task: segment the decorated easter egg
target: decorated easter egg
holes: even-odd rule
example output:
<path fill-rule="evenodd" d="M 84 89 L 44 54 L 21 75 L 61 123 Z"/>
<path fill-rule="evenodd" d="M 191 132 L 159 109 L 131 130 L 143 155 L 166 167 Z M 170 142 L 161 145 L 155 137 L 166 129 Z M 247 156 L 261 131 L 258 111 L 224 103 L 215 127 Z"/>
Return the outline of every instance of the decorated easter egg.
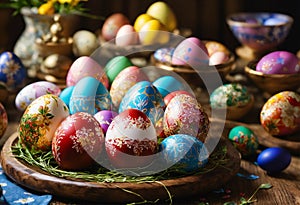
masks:
<path fill-rule="evenodd" d="M 7 128 L 8 122 L 8 118 L 6 110 L 2 103 L 0 101 L 0 138 L 4 135 Z"/>
<path fill-rule="evenodd" d="M 262 57 L 259 61 L 256 66 L 256 70 L 265 74 L 289 74 L 300 73 L 300 68 L 299 61 L 296 55 L 290 52 L 286 51 L 274 51 Z"/>
<path fill-rule="evenodd" d="M 257 164 L 263 169 L 269 173 L 277 173 L 282 171 L 288 167 L 291 161 L 291 155 L 286 149 L 278 147 L 271 147 L 264 150 L 258 155 L 257 160 Z"/>
<path fill-rule="evenodd" d="M 300 95 L 295 92 L 291 91 L 285 91 L 278 93 L 269 98 L 262 108 L 260 115 L 260 120 L 261 124 L 267 132 L 268 132 L 272 135 L 279 136 L 284 136 L 288 135 L 293 134 L 300 130 Z"/>
<path fill-rule="evenodd" d="M 136 18 L 136 19 L 134 23 L 134 28 L 136 32 L 139 32 L 143 25 L 148 21 L 149 21 L 154 19 L 156 19 L 151 16 L 145 13 L 141 14 Z"/>
<path fill-rule="evenodd" d="M 87 77 L 82 78 L 75 86 L 72 93 L 69 104 L 70 111 L 71 115 L 77 112 L 86 112 L 93 115 L 97 112 L 101 110 L 110 110 L 112 107 L 112 103 L 110 95 L 108 91 L 105 87 L 100 81 L 95 78 L 89 76 L 85 76 Z"/>
<path fill-rule="evenodd" d="M 149 80 L 147 76 L 139 67 L 135 66 L 129 66 L 121 71 L 114 80 L 111 85 L 110 92 L 112 103 L 117 110 L 120 104 L 120 103 L 128 90 L 134 85 L 138 82 L 143 81 L 147 81 Z"/>
<path fill-rule="evenodd" d="M 0 55 L 0 81 L 5 83 L 9 91 L 15 91 L 25 85 L 25 81 L 27 77 L 27 72 L 21 61 L 18 56 L 11 52 L 7 51 L 6 52 L 2 52 Z"/>
<path fill-rule="evenodd" d="M 100 111 L 95 114 L 94 113 L 94 118 L 99 122 L 102 129 L 105 135 L 105 132 L 106 134 L 108 128 L 110 124 L 114 118 L 115 117 L 119 114 L 118 113 L 110 110 L 102 110 Z"/>
<path fill-rule="evenodd" d="M 64 88 L 61 92 L 59 96 L 68 107 L 69 107 L 69 104 L 72 94 L 73 91 L 75 86 L 71 86 Z"/>
<path fill-rule="evenodd" d="M 174 97 L 178 95 L 185 94 L 192 96 L 193 96 L 190 92 L 183 90 L 179 90 L 171 92 L 166 96 L 165 95 L 164 100 L 166 107 L 173 98 Z"/>
<path fill-rule="evenodd" d="M 168 137 L 164 139 L 160 145 L 160 151 L 162 154 L 164 161 L 168 167 L 174 168 L 175 167 L 178 171 L 183 172 L 193 172 L 203 167 L 207 164 L 209 155 L 207 150 L 204 144 L 199 140 L 193 136 L 188 135 L 184 134 L 176 134 Z"/>
<path fill-rule="evenodd" d="M 124 14 L 120 13 L 114 13 L 108 17 L 107 18 L 104 23 L 102 27 L 101 33 L 104 40 L 109 41 L 114 39 L 115 38 L 118 31 L 123 25 L 130 24 L 130 22 L 129 20 Z"/>
<path fill-rule="evenodd" d="M 257 137 L 255 135 L 252 130 L 244 126 L 234 126 L 230 131 L 228 137 L 229 139 L 237 150 L 244 156 L 249 156 L 255 154 L 257 150 L 259 145 Z"/>
<path fill-rule="evenodd" d="M 229 57 L 225 52 L 221 51 L 216 51 L 218 52 L 214 52 L 209 58 L 209 65 L 219 65 L 225 63 L 229 60 Z"/>
<path fill-rule="evenodd" d="M 130 59 L 125 56 L 116 56 L 108 61 L 104 69 L 107 76 L 109 80 L 110 85 L 111 84 L 120 72 L 124 69 L 130 66 L 133 66 L 132 61 L 131 63 Z"/>
<path fill-rule="evenodd" d="M 139 38 L 138 33 L 137 33 L 132 25 L 126 24 L 128 25 L 123 25 L 118 31 L 116 35 L 115 42 L 116 45 L 119 46 L 124 46 L 135 45 L 139 43 Z"/>
<path fill-rule="evenodd" d="M 168 31 L 172 31 L 177 28 L 177 20 L 175 15 L 173 11 L 170 7 L 169 5 L 162 1 L 158 1 L 150 5 L 146 12 L 149 15 L 158 20 L 166 27 Z"/>
<path fill-rule="evenodd" d="M 173 53 L 172 58 L 172 64 L 178 65 L 182 65 L 186 66 L 195 67 L 199 66 L 208 65 L 209 60 L 207 48 L 206 48 L 204 43 L 198 38 L 194 37 L 189 37 L 179 43 L 176 47 Z"/>
<path fill-rule="evenodd" d="M 153 84 L 161 94 L 162 96 L 163 97 L 164 97 L 170 93 L 174 91 L 181 90 L 185 89 L 184 88 L 184 86 L 179 80 L 172 76 L 164 76 L 160 77 L 153 82 Z"/>
<path fill-rule="evenodd" d="M 206 49 L 207 47 L 208 54 L 210 57 L 213 53 L 218 52 L 223 52 L 227 55 L 231 54 L 230 53 L 230 52 L 225 45 L 219 42 L 215 41 L 206 41 L 204 42 Z"/>
<path fill-rule="evenodd" d="M 170 47 L 166 48 L 160 48 L 155 51 L 153 55 L 153 56 L 157 61 L 167 63 L 171 63 L 172 56 L 174 51 L 174 48 Z"/>
<path fill-rule="evenodd" d="M 18 109 L 22 111 L 26 109 L 26 108 L 32 101 L 41 96 L 47 94 L 51 94 L 59 96 L 61 91 L 61 90 L 56 84 L 46 81 L 37 81 L 26 86 L 20 90 L 15 99 L 15 104 Z"/>
<path fill-rule="evenodd" d="M 98 121 L 91 115 L 87 113 L 83 112 L 79 112 L 65 118 L 55 131 L 52 143 L 52 153 L 55 160 L 62 169 L 71 170 L 80 170 L 85 169 L 90 167 L 94 164 L 94 160 L 100 155 L 104 147 L 104 134 L 102 130 Z"/>
<path fill-rule="evenodd" d="M 88 56 L 82 56 L 78 58 L 72 63 L 72 64 L 68 72 L 66 80 L 66 85 L 69 86 L 73 86 L 81 79 L 87 76 L 90 76 L 95 78 L 102 82 L 105 87 L 108 88 L 109 86 L 109 82 L 105 72 L 103 69 L 95 60 Z"/>
<path fill-rule="evenodd" d="M 145 45 L 158 44 L 163 44 L 168 42 L 170 37 L 169 32 L 167 32 L 165 27 L 162 23 L 155 19 L 152 20 L 148 21 L 141 27 L 141 28 L 138 34 L 139 34 L 139 39 L 141 44 Z"/>
<path fill-rule="evenodd" d="M 46 151 L 51 149 L 51 145 L 52 141 L 55 131 L 59 125 L 65 118 L 69 116 L 69 110 L 65 103 L 57 96 L 52 94 L 47 94 L 41 96 L 33 101 L 26 109 L 20 120 L 19 129 L 19 135 L 22 143 L 26 146 L 31 150 L 41 150 Z"/>
<path fill-rule="evenodd" d="M 209 121 L 208 116 L 204 110 L 200 103 L 198 103 L 197 99 L 190 95 L 182 94 L 174 97 L 168 104 L 165 110 L 163 121 L 163 127 L 165 135 L 168 136 L 176 134 L 185 134 L 193 136 L 203 141 L 207 135 L 209 128 Z"/>
<path fill-rule="evenodd" d="M 98 48 L 99 44 L 98 40 L 96 35 L 90 31 L 86 30 L 78 30 L 73 36 L 73 44 L 72 46 L 73 54 L 78 57 L 83 56 L 88 56 L 90 55 Z"/>
<path fill-rule="evenodd" d="M 218 108 L 235 107 L 244 106 L 250 103 L 252 98 L 246 86 L 242 85 L 238 83 L 231 83 L 229 84 L 225 84 L 217 88 L 211 93 L 210 98 L 210 104 L 212 108 Z"/>
<path fill-rule="evenodd" d="M 105 141 L 105 146 L 108 157 L 113 165 L 118 168 L 132 168 L 142 167 L 150 164 L 153 159 L 151 155 L 157 152 L 157 141 L 156 132 L 154 126 L 151 121 L 143 112 L 136 109 L 127 109 L 114 118 L 109 127 L 106 134 Z"/>
<path fill-rule="evenodd" d="M 149 85 L 141 86 L 141 84 L 145 84 L 143 80 L 130 88 L 123 98 L 120 104 L 119 109 L 119 113 L 124 111 L 129 108 L 132 108 L 137 109 L 141 111 L 147 115 L 156 127 L 156 123 L 163 119 L 164 111 L 163 109 L 165 105 L 162 96 L 156 88 L 157 87 L 153 86 L 149 81 Z"/>

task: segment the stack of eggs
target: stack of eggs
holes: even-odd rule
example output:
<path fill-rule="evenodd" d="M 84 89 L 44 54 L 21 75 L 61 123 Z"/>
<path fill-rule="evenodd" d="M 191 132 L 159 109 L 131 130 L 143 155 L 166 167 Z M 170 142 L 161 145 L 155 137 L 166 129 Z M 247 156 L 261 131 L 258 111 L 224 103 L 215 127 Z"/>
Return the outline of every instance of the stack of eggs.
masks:
<path fill-rule="evenodd" d="M 162 76 L 151 82 L 145 72 L 140 68 L 136 66 L 125 56 L 117 56 L 109 60 L 104 68 L 90 57 L 84 56 L 74 61 L 67 75 L 67 87 L 62 90 L 50 83 L 40 82 L 29 85 L 22 90 L 16 100 L 16 106 L 25 111 L 20 121 L 19 132 L 21 142 L 31 150 L 49 151 L 51 149 L 57 163 L 62 169 L 73 170 L 87 169 L 95 164 L 99 158 L 107 156 L 111 167 L 122 168 L 134 168 L 148 166 L 155 160 L 155 154 L 160 153 L 165 164 L 182 167 L 182 171 L 190 172 L 198 169 L 207 163 L 208 153 L 203 143 L 208 132 L 209 126 L 208 116 L 201 105 L 180 80 L 172 76 Z M 36 85 L 43 83 L 43 90 L 38 90 Z M 23 92 L 32 93 L 26 100 Z M 140 157 L 136 160 L 132 160 L 132 157 Z M 163 139 L 160 145 L 158 138 Z"/>
<path fill-rule="evenodd" d="M 101 33 L 101 37 L 106 41 L 114 41 L 115 44 L 119 46 L 138 45 L 136 44 L 149 45 L 155 43 L 164 43 L 168 42 L 169 38 L 168 32 L 172 32 L 176 29 L 177 25 L 177 21 L 174 13 L 170 7 L 164 2 L 159 1 L 154 3 L 150 5 L 146 12 L 138 16 L 135 20 L 134 25 L 131 25 L 129 20 L 126 16 L 121 13 L 115 13 L 108 17 L 104 23 L 102 27 Z"/>

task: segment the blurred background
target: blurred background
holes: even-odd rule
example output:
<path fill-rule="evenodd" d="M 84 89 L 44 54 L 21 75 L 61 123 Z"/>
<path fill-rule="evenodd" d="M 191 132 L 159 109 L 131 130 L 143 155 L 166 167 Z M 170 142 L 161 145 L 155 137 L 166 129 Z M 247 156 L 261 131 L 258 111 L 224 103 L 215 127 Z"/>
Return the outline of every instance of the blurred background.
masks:
<path fill-rule="evenodd" d="M 300 1 L 266 0 L 191 0 L 165 0 L 173 10 L 177 17 L 179 28 L 188 28 L 192 30 L 192 35 L 201 39 L 216 40 L 224 44 L 233 51 L 239 44 L 230 31 L 226 23 L 226 16 L 234 12 L 251 11 L 256 11 L 277 12 L 287 14 L 294 18 L 294 23 L 289 35 L 283 44 L 280 45 L 278 49 L 286 50 L 296 53 L 300 48 Z M 132 24 L 138 15 L 145 12 L 147 9 L 155 0 L 89 0 L 86 4 L 91 14 L 106 17 L 116 12 L 120 12 L 126 15 L 130 20 Z M 23 31 L 25 26 L 21 15 L 12 16 L 13 11 L 9 9 L 0 9 L 0 51 L 7 50 L 12 50 L 16 41 Z M 98 20 L 82 17 L 80 21 L 79 29 L 85 29 L 95 32 L 102 27 L 103 20 Z M 1 3 L 7 0 L 0 0 Z"/>

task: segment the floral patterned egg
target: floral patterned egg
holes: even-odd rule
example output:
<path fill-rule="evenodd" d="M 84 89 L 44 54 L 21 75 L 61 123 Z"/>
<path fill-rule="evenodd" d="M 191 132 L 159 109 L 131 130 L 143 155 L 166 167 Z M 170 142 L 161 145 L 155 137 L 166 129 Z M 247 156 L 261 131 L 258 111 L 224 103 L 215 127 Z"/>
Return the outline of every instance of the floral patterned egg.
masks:
<path fill-rule="evenodd" d="M 17 108 L 21 111 L 25 110 L 28 105 L 34 100 L 39 97 L 46 94 L 53 94 L 59 96 L 61 89 L 55 84 L 50 82 L 44 81 L 39 81 L 30 84 L 21 89 L 19 93 L 17 95 L 15 99 L 15 104 Z"/>
<path fill-rule="evenodd" d="M 228 138 L 230 138 L 229 139 L 237 150 L 244 156 L 249 156 L 255 154 L 257 150 L 259 145 L 257 137 L 254 134 L 252 130 L 244 126 L 236 126 L 230 130 Z"/>
<path fill-rule="evenodd" d="M 167 137 L 171 135 L 178 134 L 187 134 L 195 137 L 203 141 L 207 135 L 209 128 L 209 121 L 208 116 L 196 98 L 186 94 L 182 94 L 174 97 L 172 99 L 166 107 L 163 119 L 163 126 L 164 132 Z"/>
<path fill-rule="evenodd" d="M 267 101 L 262 108 L 260 115 L 261 124 L 264 128 L 267 131 L 271 134 L 277 136 L 284 136 L 288 135 L 293 134 L 300 130 L 300 95 L 295 92 L 291 91 L 284 91 L 274 95 L 270 98 Z"/>
<path fill-rule="evenodd" d="M 4 135 L 7 128 L 8 123 L 8 119 L 6 110 L 2 103 L 0 103 L 0 138 Z"/>
<path fill-rule="evenodd" d="M 64 119 L 54 133 L 54 137 L 52 143 L 52 151 L 54 158 L 58 164 L 62 169 L 73 170 L 79 170 L 88 168 L 94 164 L 94 160 L 100 155 L 104 147 L 104 134 L 101 128 L 99 123 L 93 116 L 88 113 L 82 112 L 78 112 L 72 115 L 71 115 Z"/>
<path fill-rule="evenodd" d="M 81 56 L 74 61 L 69 70 L 66 79 L 66 85 L 69 86 L 74 86 L 81 79 L 87 76 L 90 76 L 95 78 L 102 82 L 105 87 L 107 88 L 109 87 L 109 83 L 108 79 L 104 70 L 95 60 L 88 56 Z"/>
<path fill-rule="evenodd" d="M 149 80 L 147 76 L 139 67 L 135 66 L 129 66 L 120 72 L 114 80 L 111 85 L 110 92 L 112 103 L 117 110 L 120 104 L 120 103 L 128 90 L 134 85 L 138 82 L 143 81 L 147 81 Z"/>
<path fill-rule="evenodd" d="M 171 63 L 172 56 L 174 51 L 174 48 L 170 47 L 171 48 L 160 48 L 155 51 L 153 55 L 153 56 L 157 61 L 167 63 Z"/>
<path fill-rule="evenodd" d="M 50 150 L 52 141 L 55 131 L 61 122 L 69 115 L 69 111 L 66 105 L 58 96 L 51 94 L 46 94 L 34 100 L 26 109 L 20 120 L 19 129 L 19 133 L 22 143 L 32 150 L 44 150 L 42 151 Z"/>
<path fill-rule="evenodd" d="M 173 98 L 174 97 L 178 95 L 185 94 L 192 96 L 193 96 L 190 92 L 183 90 L 176 90 L 178 91 L 174 91 L 170 93 L 166 96 L 164 97 L 164 101 L 166 105 L 166 107 Z"/>
<path fill-rule="evenodd" d="M 199 140 L 193 136 L 188 135 L 184 134 L 175 134 L 164 139 L 160 146 L 160 151 L 163 157 L 163 162 L 167 164 L 166 167 L 176 167 L 179 171 L 184 172 L 192 172 L 197 170 L 203 167 L 207 164 L 209 155 L 207 150 L 204 144 Z"/>
<path fill-rule="evenodd" d="M 11 52 L 6 51 L 0 54 L 0 81 L 5 83 L 9 91 L 15 91 L 23 86 L 24 86 L 27 76 L 27 72 L 21 61 L 18 56 Z"/>
<path fill-rule="evenodd" d="M 153 159 L 151 155 L 157 152 L 157 141 L 156 132 L 154 126 L 151 121 L 142 111 L 135 109 L 127 109 L 114 118 L 107 131 L 105 139 L 105 146 L 108 157 L 113 165 L 118 168 L 133 168 L 142 167 L 150 164 Z"/>

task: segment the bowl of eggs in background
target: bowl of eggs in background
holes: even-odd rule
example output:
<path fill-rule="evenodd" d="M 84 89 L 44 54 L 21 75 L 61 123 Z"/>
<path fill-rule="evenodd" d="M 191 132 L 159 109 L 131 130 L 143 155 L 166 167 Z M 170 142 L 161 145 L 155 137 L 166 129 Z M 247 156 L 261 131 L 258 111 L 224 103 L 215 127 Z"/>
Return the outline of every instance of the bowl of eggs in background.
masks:
<path fill-rule="evenodd" d="M 291 16 L 284 14 L 278 13 L 256 12 L 243 12 L 239 13 L 235 13 L 230 15 L 225 19 L 229 27 L 236 39 L 240 42 L 242 46 L 237 48 L 236 51 L 237 55 L 243 58 L 248 59 L 254 59 L 260 57 L 265 54 L 276 49 L 276 47 L 280 44 L 285 40 L 289 33 L 294 20 Z"/>
<path fill-rule="evenodd" d="M 257 61 L 252 61 L 247 64 L 244 69 L 245 73 L 250 80 L 260 89 L 264 91 L 270 95 L 277 93 L 281 91 L 290 90 L 297 90 L 300 86 L 300 66 L 298 57 L 294 54 L 290 52 L 286 51 L 275 51 L 267 54 L 261 58 Z"/>

